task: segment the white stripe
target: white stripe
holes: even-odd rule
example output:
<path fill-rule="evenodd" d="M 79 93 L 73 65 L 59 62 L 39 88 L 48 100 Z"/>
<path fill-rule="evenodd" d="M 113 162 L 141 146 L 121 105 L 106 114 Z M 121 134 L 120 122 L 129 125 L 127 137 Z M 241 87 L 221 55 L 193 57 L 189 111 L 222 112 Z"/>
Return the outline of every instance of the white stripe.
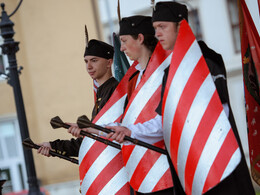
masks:
<path fill-rule="evenodd" d="M 186 163 L 190 148 L 192 141 L 200 122 L 209 103 L 215 91 L 215 87 L 210 74 L 209 73 L 207 77 L 205 80 L 202 84 L 196 96 L 193 101 L 186 119 L 185 122 L 182 132 L 180 140 L 178 154 L 177 158 L 178 170 L 178 174 L 181 182 L 185 190 L 185 171 Z"/>
<path fill-rule="evenodd" d="M 122 97 L 106 111 L 99 119 L 95 124 L 97 124 L 98 125 L 111 123 L 111 121 L 114 121 L 118 119 L 118 117 L 122 115 L 124 110 L 124 106 L 126 95 L 126 94 Z"/>
<path fill-rule="evenodd" d="M 146 148 L 139 146 L 135 146 L 130 156 L 128 162 L 127 160 L 126 168 L 128 172 L 129 178 L 129 182 L 134 172 L 140 161 L 143 157 L 143 156 L 147 150 Z M 129 146 L 124 146 L 127 147 Z"/>
<path fill-rule="evenodd" d="M 211 132 L 203 150 L 196 169 L 193 182 L 192 189 L 192 194 L 197 195 L 202 194 L 202 192 L 207 176 L 212 165 L 229 131 L 232 130 L 224 110 L 223 109 Z"/>
<path fill-rule="evenodd" d="M 170 146 L 171 130 L 172 123 L 179 100 L 182 94 L 184 88 L 189 78 L 202 54 L 196 40 L 194 40 L 194 41 L 187 52 L 177 70 L 171 84 L 166 102 L 165 106 L 164 110 L 165 109 L 163 129 L 164 133 L 164 138 L 166 147 L 170 150 Z M 193 57 L 196 56 L 196 58 Z"/>
<path fill-rule="evenodd" d="M 79 156 L 78 154 L 79 160 L 79 165 L 80 165 L 84 157 L 89 150 L 95 142 L 96 141 L 92 139 L 87 137 L 84 137 L 84 138 L 81 144 L 79 151 Z"/>
<path fill-rule="evenodd" d="M 145 193 L 151 192 L 154 188 L 158 182 L 168 169 L 169 167 L 168 161 L 166 155 L 160 155 L 160 156 L 154 164 L 153 166 L 142 182 L 138 190 L 138 192 Z M 158 171 L 159 170 L 161 171 Z"/>
<path fill-rule="evenodd" d="M 172 52 L 162 63 L 153 73 L 145 83 L 136 95 L 134 99 L 128 109 L 126 113 L 122 123 L 123 125 L 134 124 L 137 118 L 143 109 L 144 107 L 150 99 L 161 84 L 164 73 L 165 68 L 167 68 L 170 63 Z"/>
<path fill-rule="evenodd" d="M 86 194 L 87 191 L 93 182 L 96 178 L 110 162 L 110 161 L 121 151 L 112 147 L 108 146 L 98 157 L 91 166 L 88 171 L 84 177 L 81 187 L 83 194 Z"/>
<path fill-rule="evenodd" d="M 234 169 L 234 167 L 236 167 L 241 160 L 241 153 L 239 147 L 237 149 L 232 156 L 223 174 L 221 178 L 221 180 L 225 179 Z"/>
<path fill-rule="evenodd" d="M 99 195 L 101 195 L 116 194 L 128 181 L 127 174 L 125 169 L 126 168 L 122 167 L 109 182 L 104 187 L 100 192 Z M 111 187 L 112 186 L 114 187 Z"/>

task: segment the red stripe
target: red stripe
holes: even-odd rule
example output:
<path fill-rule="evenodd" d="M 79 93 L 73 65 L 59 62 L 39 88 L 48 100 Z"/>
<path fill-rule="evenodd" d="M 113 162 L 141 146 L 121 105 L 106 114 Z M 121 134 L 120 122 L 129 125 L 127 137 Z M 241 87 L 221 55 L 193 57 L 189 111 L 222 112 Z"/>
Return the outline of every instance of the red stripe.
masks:
<path fill-rule="evenodd" d="M 171 134 L 171 144 L 170 148 L 172 158 L 176 160 L 176 162 L 172 162 L 177 166 L 177 157 L 178 153 L 179 143 L 181 136 L 183 127 L 185 123 L 187 116 L 188 113 L 196 95 L 200 87 L 208 74 L 208 69 L 204 67 L 206 66 L 205 62 L 203 58 L 201 58 L 189 78 L 185 87 L 184 88 L 177 106 L 174 118 L 173 117 L 172 129 L 174 129 L 174 133 Z"/>
<path fill-rule="evenodd" d="M 191 194 L 193 180 L 194 176 L 197 166 L 199 160 L 202 152 L 209 136 L 211 131 L 210 131 L 214 126 L 218 118 L 221 111 L 222 111 L 222 107 L 218 106 L 213 109 L 209 109 L 215 106 L 219 101 L 219 97 L 218 96 L 217 91 L 215 91 L 204 114 L 202 118 L 192 141 L 187 159 L 185 170 L 185 191 L 187 194 Z"/>
<path fill-rule="evenodd" d="M 167 57 L 170 53 L 169 51 L 165 51 L 162 47 L 159 41 L 151 57 L 144 74 L 142 77 L 142 78 L 136 89 L 134 90 L 133 94 L 132 94 L 127 106 L 125 110 L 125 113 L 127 113 L 128 109 L 136 96 L 148 79 L 149 79 L 152 74 L 161 64 Z M 159 101 L 160 99 L 156 100 Z"/>
<path fill-rule="evenodd" d="M 208 190 L 213 187 L 218 183 L 219 183 L 224 172 L 231 158 L 234 153 L 238 148 L 238 145 L 232 129 L 230 129 L 219 151 L 209 172 L 206 180 L 204 185 L 203 192 L 204 193 Z"/>
<path fill-rule="evenodd" d="M 133 150 L 134 150 L 135 145 L 123 145 L 122 149 L 122 153 L 124 162 L 125 167 L 131 155 Z"/>
<path fill-rule="evenodd" d="M 153 144 L 153 145 L 161 148 L 165 149 L 165 145 L 164 140 L 162 140 L 160 141 Z"/>
<path fill-rule="evenodd" d="M 140 161 L 135 170 L 130 180 L 130 185 L 136 190 L 138 190 L 144 179 L 153 166 L 160 156 L 161 154 L 157 152 L 151 150 L 147 150 Z"/>
<path fill-rule="evenodd" d="M 91 195 L 94 194 L 98 194 L 104 187 L 116 174 L 118 172 L 122 169 L 123 165 L 123 163 L 121 153 L 118 153 L 107 165 L 102 171 L 96 178 L 88 189 L 87 194 Z"/>
<path fill-rule="evenodd" d="M 117 191 L 116 195 L 125 195 L 130 194 L 130 188 L 129 183 L 127 183 L 118 191 Z"/>
<path fill-rule="evenodd" d="M 136 70 L 135 66 L 137 65 L 137 62 L 134 62 L 130 67 L 124 76 L 121 80 L 117 87 L 108 101 L 103 108 L 102 108 L 93 121 L 95 124 L 100 118 L 100 117 L 120 99 L 126 94 L 127 90 L 128 89 L 124 86 L 127 86 L 128 81 L 130 77 Z"/>
<path fill-rule="evenodd" d="M 153 73 L 161 64 L 171 52 L 163 50 L 160 44 L 158 43 L 156 48 L 150 60 L 146 70 L 140 82 L 137 87 L 134 91 L 129 101 L 126 110 L 125 108 L 125 113 L 127 113 L 129 108 L 136 96 Z M 144 179 L 154 164 L 158 159 L 161 154 L 148 150 L 144 155 L 135 170 L 130 181 L 132 187 L 136 190 L 138 190 Z M 148 101 L 135 121 L 135 123 L 141 123 L 155 117 L 156 115 L 155 109 L 156 109 L 159 103 L 161 95 L 161 87 L 159 87 Z M 128 161 L 133 149 L 131 146 L 124 146 L 122 152 L 123 150 L 123 157 L 125 162 Z M 171 186 L 167 186 L 163 188 L 158 187 L 163 186 L 159 184 L 157 189 L 160 190 L 171 187 L 173 185 L 171 182 Z M 128 148 L 132 149 L 126 152 L 124 150 Z M 169 178 L 172 181 L 170 172 L 166 172 L 170 175 Z M 163 183 L 164 181 L 160 181 Z"/>
<path fill-rule="evenodd" d="M 79 167 L 80 173 L 80 180 L 83 180 L 85 176 L 85 175 L 94 162 L 107 146 L 107 145 L 104 144 L 96 141 L 95 142 L 84 157 Z"/>
<path fill-rule="evenodd" d="M 114 122 L 120 122 L 123 115 L 122 113 Z"/>
<path fill-rule="evenodd" d="M 152 191 L 155 192 L 160 190 L 163 189 L 169 188 L 169 186 L 173 186 L 172 176 L 171 175 L 170 168 L 169 168 L 162 177 L 156 185 Z"/>
<path fill-rule="evenodd" d="M 144 121 L 148 121 L 148 120 L 153 118 L 157 115 L 156 111 L 155 111 L 158 106 L 160 98 L 161 98 L 161 85 L 155 92 L 146 104 L 137 118 L 135 122 L 135 124 L 139 123 L 143 123 Z"/>
<path fill-rule="evenodd" d="M 124 145 L 123 148 L 122 152 L 123 156 L 123 157 L 125 164 L 126 165 L 135 147 L 135 145 Z M 152 145 L 165 149 L 165 145 L 163 140 L 161 141 L 160 141 Z M 141 159 L 147 158 L 148 155 L 148 161 L 150 160 L 149 155 L 152 155 L 152 157 L 154 156 L 154 151 L 148 150 L 149 152 L 148 154 L 147 151 L 145 156 Z M 138 166 L 140 167 L 141 165 L 146 166 L 146 164 L 141 164 L 143 163 L 147 163 L 145 162 L 140 161 Z M 159 153 L 155 152 L 156 153 L 158 154 L 155 155 L 160 155 Z M 138 175 L 135 176 L 138 177 Z M 169 173 L 171 176 L 170 172 Z"/>
<path fill-rule="evenodd" d="M 93 85 L 94 99 L 94 104 L 96 101 L 96 91 L 98 87 L 97 86 L 94 81 L 93 79 Z"/>
<path fill-rule="evenodd" d="M 178 67 L 186 54 L 186 53 L 192 44 L 195 39 L 195 38 L 188 25 L 188 23 L 186 26 L 182 25 L 184 27 L 180 28 L 178 35 L 173 51 L 170 68 L 169 70 L 168 77 L 165 89 L 164 96 L 163 100 L 162 113 L 164 113 L 164 109 L 166 100 L 166 98 L 168 95 L 169 88 Z M 184 21 L 181 22 L 181 23 L 182 24 Z"/>

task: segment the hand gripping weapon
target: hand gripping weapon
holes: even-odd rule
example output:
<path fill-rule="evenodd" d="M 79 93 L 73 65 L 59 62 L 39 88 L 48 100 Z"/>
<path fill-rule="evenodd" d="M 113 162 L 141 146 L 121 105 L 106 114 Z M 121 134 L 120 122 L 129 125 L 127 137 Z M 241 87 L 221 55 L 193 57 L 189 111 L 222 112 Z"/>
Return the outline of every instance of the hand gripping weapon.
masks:
<path fill-rule="evenodd" d="M 105 143 L 103 144 L 109 145 L 118 149 L 121 150 L 121 146 L 118 144 L 111 141 L 107 139 L 102 138 L 98 136 L 92 134 L 84 131 L 82 129 L 80 132 L 80 135 L 85 136 L 86 136 L 100 142 Z M 61 128 L 69 129 L 70 127 L 71 126 L 67 124 L 62 121 L 59 116 L 55 116 L 57 117 L 52 118 L 50 122 L 50 123 L 53 128 L 54 129 L 59 128 L 63 127 Z"/>
<path fill-rule="evenodd" d="M 95 124 L 90 121 L 87 117 L 88 116 L 83 115 L 79 117 L 78 118 L 77 123 L 80 129 L 81 128 L 86 128 L 90 127 L 104 132 L 106 133 L 110 133 L 115 131 L 103 127 Z M 132 143 L 137 145 L 142 146 L 155 151 L 160 153 L 165 154 L 167 153 L 166 150 L 155 146 L 139 140 L 132 138 L 128 136 L 125 136 L 124 140 L 132 142 Z"/>
<path fill-rule="evenodd" d="M 62 159 L 67 160 L 73 163 L 78 164 L 78 160 L 76 159 L 65 156 L 54 151 L 50 150 L 49 153 L 50 155 L 54 157 L 58 157 Z M 30 138 L 25 138 L 27 139 L 24 139 L 22 143 L 24 147 L 31 149 L 39 149 L 41 146 L 35 144 Z"/>

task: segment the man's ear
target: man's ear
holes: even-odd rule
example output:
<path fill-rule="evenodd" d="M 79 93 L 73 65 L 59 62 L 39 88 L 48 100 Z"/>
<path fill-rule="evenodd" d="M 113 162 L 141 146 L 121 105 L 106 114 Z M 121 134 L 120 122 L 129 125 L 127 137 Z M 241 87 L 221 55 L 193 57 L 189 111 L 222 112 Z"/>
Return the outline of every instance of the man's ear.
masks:
<path fill-rule="evenodd" d="M 108 59 L 108 61 L 107 68 L 111 68 L 113 63 L 113 59 Z"/>
<path fill-rule="evenodd" d="M 140 33 L 139 32 L 137 40 L 138 39 L 142 44 L 144 40 L 144 35 Z"/>

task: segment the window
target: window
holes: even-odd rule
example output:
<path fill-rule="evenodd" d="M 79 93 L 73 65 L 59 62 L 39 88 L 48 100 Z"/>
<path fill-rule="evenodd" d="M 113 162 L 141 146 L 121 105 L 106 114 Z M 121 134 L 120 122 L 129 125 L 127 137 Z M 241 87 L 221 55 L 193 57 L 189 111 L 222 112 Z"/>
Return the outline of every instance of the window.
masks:
<path fill-rule="evenodd" d="M 188 16 L 189 24 L 197 40 L 201 40 L 202 39 L 202 35 L 200 23 L 198 14 L 198 10 L 197 9 L 193 9 L 189 11 Z"/>
<path fill-rule="evenodd" d="M 26 172 L 24 162 L 23 152 L 22 147 L 20 133 L 17 120 L 13 117 L 8 119 L 0 120 L 0 178 L 7 180 L 3 187 L 3 194 L 10 192 L 16 191 L 20 191 L 26 188 L 25 184 L 26 178 Z"/>
<path fill-rule="evenodd" d="M 232 27 L 232 33 L 234 45 L 235 51 L 236 53 L 240 52 L 240 35 L 239 22 L 238 9 L 237 0 L 228 0 L 227 2 L 229 15 L 230 19 L 231 29 Z"/>

